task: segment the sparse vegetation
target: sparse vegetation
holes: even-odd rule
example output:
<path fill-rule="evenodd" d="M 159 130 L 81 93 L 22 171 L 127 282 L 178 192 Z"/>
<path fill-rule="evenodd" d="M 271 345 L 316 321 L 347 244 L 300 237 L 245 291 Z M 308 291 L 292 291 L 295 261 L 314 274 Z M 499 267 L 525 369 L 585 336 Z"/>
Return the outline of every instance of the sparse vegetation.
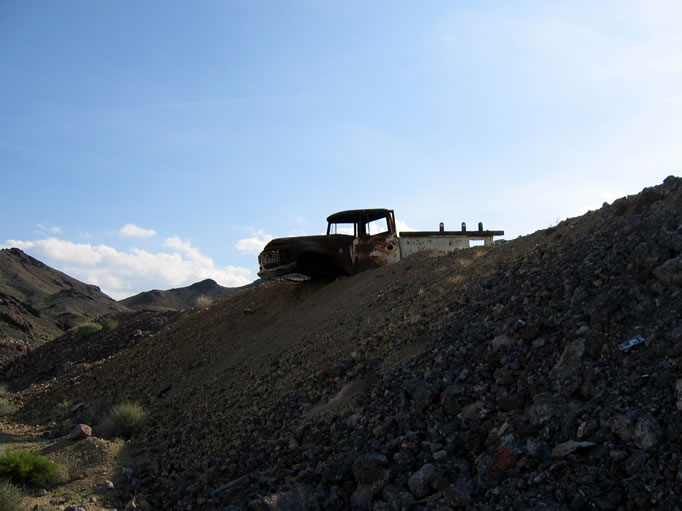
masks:
<path fill-rule="evenodd" d="M 57 404 L 57 412 L 59 416 L 65 416 L 69 413 L 72 406 L 72 401 L 68 400 L 69 399 L 65 399 L 63 400 Z"/>
<path fill-rule="evenodd" d="M 0 397 L 0 416 L 10 415 L 16 412 L 18 408 L 15 403 L 8 399 L 4 397 Z"/>
<path fill-rule="evenodd" d="M 113 407 L 110 412 L 104 419 L 98 428 L 101 435 L 107 438 L 117 437 L 128 438 L 132 437 L 141 424 L 145 416 L 145 412 L 140 404 L 135 402 L 125 401 Z"/>
<path fill-rule="evenodd" d="M 16 486 L 7 480 L 0 480 L 0 511 L 20 511 L 26 509 L 24 496 Z"/>
<path fill-rule="evenodd" d="M 83 468 L 80 459 L 74 454 L 69 454 L 65 456 L 63 461 L 62 466 L 64 473 L 66 481 L 73 481 L 79 479 L 83 477 Z"/>
<path fill-rule="evenodd" d="M 208 307 L 212 302 L 213 300 L 209 297 L 205 295 L 202 295 L 196 298 L 196 306 L 200 308 Z"/>
<path fill-rule="evenodd" d="M 108 319 L 105 324 L 106 328 L 109 330 L 114 330 L 119 327 L 119 320 L 115 319 Z"/>
<path fill-rule="evenodd" d="M 10 399 L 5 396 L 7 392 L 6 388 L 3 384 L 0 388 L 0 416 L 10 415 L 16 412 L 18 408 L 14 402 Z"/>
<path fill-rule="evenodd" d="M 56 483 L 59 479 L 59 466 L 44 456 L 24 450 L 13 451 L 0 456 L 0 477 L 11 481 L 17 484 L 25 484 L 35 486 L 48 486 Z"/>
<path fill-rule="evenodd" d="M 95 322 L 91 322 L 81 326 L 77 327 L 75 334 L 77 339 L 84 339 L 102 330 L 103 326 L 100 324 Z"/>

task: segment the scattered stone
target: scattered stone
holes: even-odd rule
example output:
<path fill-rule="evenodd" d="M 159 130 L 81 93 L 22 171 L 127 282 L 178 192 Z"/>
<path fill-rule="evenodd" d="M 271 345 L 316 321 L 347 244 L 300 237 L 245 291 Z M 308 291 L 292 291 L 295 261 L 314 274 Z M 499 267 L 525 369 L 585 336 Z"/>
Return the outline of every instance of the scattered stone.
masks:
<path fill-rule="evenodd" d="M 460 401 L 464 393 L 464 386 L 458 383 L 449 385 L 444 391 L 441 397 L 441 404 L 448 415 L 455 415 L 459 414 L 462 408 Z"/>
<path fill-rule="evenodd" d="M 676 257 L 668 260 L 660 266 L 654 269 L 653 272 L 654 276 L 660 281 L 665 284 L 672 287 L 679 287 L 682 283 L 682 254 Z"/>
<path fill-rule="evenodd" d="M 384 455 L 375 453 L 370 453 L 365 455 L 358 457 L 353 464 L 353 474 L 357 482 L 361 485 L 370 485 L 375 482 L 387 480 L 388 476 L 388 469 L 387 471 L 388 460 Z"/>
<path fill-rule="evenodd" d="M 373 492 L 371 486 L 359 485 L 356 489 L 351 496 L 351 505 L 353 509 L 362 510 L 370 510 L 372 506 L 372 500 L 373 502 L 372 494 Z"/>
<path fill-rule="evenodd" d="M 444 450 L 440 450 L 433 453 L 433 457 L 434 461 L 439 462 L 444 461 L 448 456 L 448 452 Z"/>
<path fill-rule="evenodd" d="M 92 435 L 92 431 L 90 426 L 85 424 L 78 424 L 70 431 L 69 436 L 70 439 L 75 441 L 82 440 L 88 438 Z"/>
<path fill-rule="evenodd" d="M 588 420 L 581 423 L 578 428 L 576 435 L 578 439 L 588 438 L 598 431 L 599 427 L 598 423 L 593 420 Z"/>
<path fill-rule="evenodd" d="M 494 353 L 498 352 L 502 348 L 508 348 L 514 345 L 514 341 L 512 338 L 505 335 L 499 335 L 492 339 L 491 344 L 491 349 Z"/>
<path fill-rule="evenodd" d="M 562 458 L 572 453 L 577 450 L 595 446 L 596 444 L 595 442 L 583 441 L 568 441 L 557 445 L 553 448 L 551 453 L 553 458 Z"/>
<path fill-rule="evenodd" d="M 413 495 L 417 498 L 420 499 L 432 493 L 431 483 L 436 479 L 437 473 L 436 467 L 431 464 L 425 464 L 416 472 L 409 477 L 408 482 L 408 486 Z"/>
<path fill-rule="evenodd" d="M 649 415 L 646 415 L 639 418 L 636 423 L 634 428 L 633 439 L 634 443 L 641 449 L 648 450 L 656 446 L 660 441 L 663 435 L 662 428 L 656 419 Z"/>
<path fill-rule="evenodd" d="M 468 508 L 472 501 L 470 484 L 465 479 L 461 478 L 458 482 L 448 487 L 444 492 L 445 503 L 450 506 L 456 509 L 459 508 Z"/>
<path fill-rule="evenodd" d="M 634 424 L 633 420 L 630 416 L 622 415 L 617 415 L 612 419 L 611 424 L 611 431 L 619 437 L 623 441 L 627 442 L 632 440 L 634 432 Z"/>
<path fill-rule="evenodd" d="M 415 406 L 419 411 L 422 411 L 434 401 L 438 393 L 438 389 L 433 385 L 423 381 L 415 379 L 416 380 L 411 380 L 404 383 L 404 388 L 410 397 L 414 400 Z"/>
<path fill-rule="evenodd" d="M 410 509 L 414 502 L 414 498 L 412 494 L 405 489 L 392 485 L 388 484 L 384 486 L 382 493 L 382 498 L 388 505 L 391 510 L 399 510 Z"/>

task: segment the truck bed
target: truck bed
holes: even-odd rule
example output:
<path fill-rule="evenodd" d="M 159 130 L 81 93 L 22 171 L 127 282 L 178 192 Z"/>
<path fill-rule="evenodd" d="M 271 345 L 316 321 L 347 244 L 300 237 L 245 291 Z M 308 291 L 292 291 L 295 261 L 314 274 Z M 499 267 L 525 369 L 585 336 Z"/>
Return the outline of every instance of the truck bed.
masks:
<path fill-rule="evenodd" d="M 482 240 L 485 245 L 493 244 L 493 236 L 503 235 L 505 231 L 417 231 L 399 232 L 401 257 L 406 257 L 416 252 L 424 250 L 436 250 L 450 252 L 458 249 L 469 248 L 471 240 Z"/>

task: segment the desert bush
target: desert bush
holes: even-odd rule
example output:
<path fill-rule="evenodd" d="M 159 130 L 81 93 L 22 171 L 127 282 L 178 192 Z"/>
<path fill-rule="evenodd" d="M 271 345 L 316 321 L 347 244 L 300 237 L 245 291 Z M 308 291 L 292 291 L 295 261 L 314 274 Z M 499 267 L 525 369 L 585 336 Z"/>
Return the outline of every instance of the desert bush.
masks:
<path fill-rule="evenodd" d="M 102 330 L 103 326 L 99 323 L 91 322 L 77 327 L 75 334 L 77 339 L 84 339 Z"/>
<path fill-rule="evenodd" d="M 14 402 L 9 399 L 5 397 L 0 397 L 0 416 L 10 415 L 16 412 L 18 408 Z"/>
<path fill-rule="evenodd" d="M 116 319 L 108 319 L 105 324 L 106 328 L 109 330 L 114 330 L 119 327 L 120 322 Z"/>
<path fill-rule="evenodd" d="M 72 406 L 73 404 L 71 400 L 65 399 L 64 399 L 56 405 L 57 414 L 60 416 L 65 416 L 69 414 Z"/>
<path fill-rule="evenodd" d="M 56 483 L 59 479 L 59 466 L 44 456 L 24 450 L 17 450 L 17 451 L 6 453 L 0 456 L 0 477 L 11 481 L 18 484 L 24 484 L 36 486 L 46 486 Z"/>
<path fill-rule="evenodd" d="M 7 390 L 4 385 L 0 385 L 0 416 L 4 416 L 9 415 L 16 412 L 18 408 L 14 402 L 5 396 Z"/>
<path fill-rule="evenodd" d="M 26 509 L 24 496 L 16 486 L 7 480 L 0 480 L 0 511 L 21 511 Z"/>
<path fill-rule="evenodd" d="M 98 428 L 103 436 L 108 438 L 115 437 L 129 438 L 134 434 L 141 424 L 145 416 L 145 412 L 140 404 L 135 402 L 125 401 L 113 407 L 109 413 L 104 419 Z"/>

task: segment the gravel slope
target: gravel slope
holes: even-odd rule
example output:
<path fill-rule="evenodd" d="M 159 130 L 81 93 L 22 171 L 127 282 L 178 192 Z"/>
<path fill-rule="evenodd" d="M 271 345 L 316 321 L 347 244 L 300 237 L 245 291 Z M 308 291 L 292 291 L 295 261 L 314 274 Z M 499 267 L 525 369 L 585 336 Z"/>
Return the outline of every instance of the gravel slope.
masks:
<path fill-rule="evenodd" d="M 626 509 L 680 509 L 682 406 L 680 289 L 682 282 L 682 179 L 670 177 L 663 184 L 540 232 L 494 247 L 479 247 L 447 255 L 419 254 L 394 265 L 323 285 L 277 281 L 249 289 L 203 309 L 185 313 L 175 322 L 100 361 L 78 364 L 58 378 L 23 389 L 21 419 L 34 425 L 50 421 L 60 400 L 113 403 L 126 399 L 141 400 L 150 416 L 131 446 L 146 461 L 135 468 L 128 491 L 137 495 L 137 505 L 154 509 Z M 619 345 L 638 336 L 646 341 L 624 352 Z"/>

